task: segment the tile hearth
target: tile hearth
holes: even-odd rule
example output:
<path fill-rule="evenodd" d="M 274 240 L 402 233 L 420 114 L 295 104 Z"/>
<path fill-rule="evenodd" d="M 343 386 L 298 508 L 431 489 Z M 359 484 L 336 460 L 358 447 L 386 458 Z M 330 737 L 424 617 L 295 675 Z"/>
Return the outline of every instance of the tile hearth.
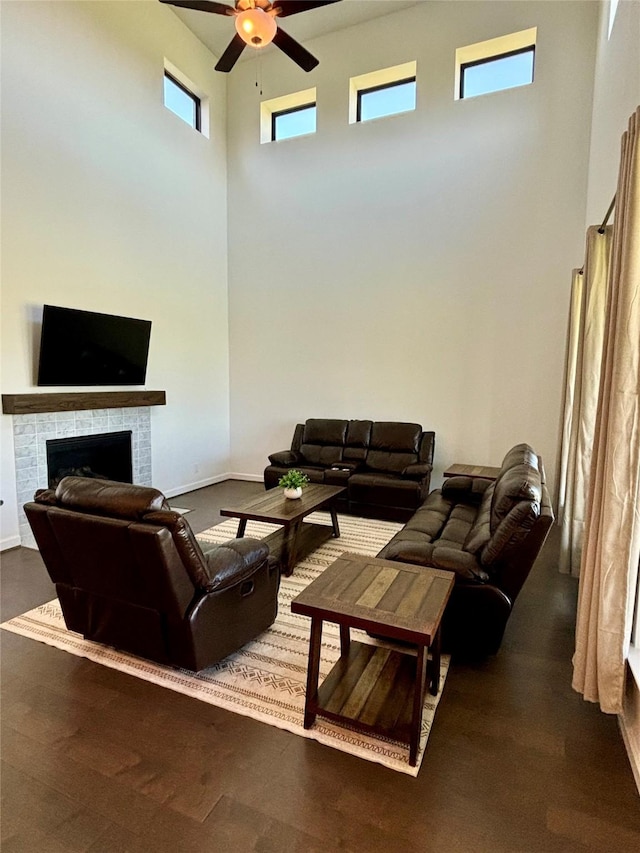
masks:
<path fill-rule="evenodd" d="M 79 436 L 128 430 L 132 431 L 133 482 L 142 485 L 151 485 L 151 454 L 150 407 L 131 407 L 129 408 L 102 409 L 62 412 L 52 412 L 13 416 L 13 428 L 17 495 L 19 511 L 19 530 L 22 546 L 36 548 L 35 542 L 22 507 L 24 503 L 32 499 L 35 491 L 48 486 L 46 440 L 75 436 Z"/>

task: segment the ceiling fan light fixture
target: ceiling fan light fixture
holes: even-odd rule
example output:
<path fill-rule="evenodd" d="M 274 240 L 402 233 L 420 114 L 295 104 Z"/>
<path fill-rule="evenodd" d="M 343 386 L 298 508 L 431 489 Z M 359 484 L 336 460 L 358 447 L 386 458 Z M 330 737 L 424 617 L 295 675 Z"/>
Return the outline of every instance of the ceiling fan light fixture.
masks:
<path fill-rule="evenodd" d="M 256 48 L 261 48 L 271 43 L 277 31 L 277 25 L 274 17 L 268 14 L 259 8 L 253 8 L 239 13 L 235 19 L 235 26 L 238 33 L 245 43 L 250 46 Z"/>

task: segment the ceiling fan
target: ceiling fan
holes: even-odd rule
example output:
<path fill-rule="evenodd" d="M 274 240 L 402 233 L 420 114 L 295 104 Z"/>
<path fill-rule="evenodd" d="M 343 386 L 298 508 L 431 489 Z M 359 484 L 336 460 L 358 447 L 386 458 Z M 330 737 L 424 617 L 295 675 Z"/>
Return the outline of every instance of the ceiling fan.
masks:
<path fill-rule="evenodd" d="M 206 0 L 160 0 L 160 2 L 179 7 L 221 15 L 234 16 L 237 32 L 215 66 L 216 71 L 229 72 L 233 67 L 247 45 L 259 49 L 272 42 L 303 69 L 309 73 L 320 61 L 278 26 L 276 18 L 284 17 L 333 3 L 340 0 L 272 0 L 236 0 L 235 7 L 223 3 Z"/>

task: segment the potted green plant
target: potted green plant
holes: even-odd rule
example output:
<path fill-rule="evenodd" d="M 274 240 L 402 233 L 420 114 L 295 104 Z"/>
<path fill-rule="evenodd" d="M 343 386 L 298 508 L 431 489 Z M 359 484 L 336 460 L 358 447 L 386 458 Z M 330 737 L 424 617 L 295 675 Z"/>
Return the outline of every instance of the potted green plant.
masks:
<path fill-rule="evenodd" d="M 307 475 L 296 469 L 291 469 L 281 476 L 277 484 L 284 489 L 284 497 L 290 499 L 297 499 L 301 497 L 303 488 L 309 481 Z"/>

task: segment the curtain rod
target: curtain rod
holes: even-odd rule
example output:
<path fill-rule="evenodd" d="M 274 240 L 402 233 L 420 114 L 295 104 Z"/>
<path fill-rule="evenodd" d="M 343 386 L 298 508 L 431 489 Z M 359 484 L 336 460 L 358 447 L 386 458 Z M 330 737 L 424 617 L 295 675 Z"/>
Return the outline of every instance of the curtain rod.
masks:
<path fill-rule="evenodd" d="M 609 219 L 614 208 L 616 199 L 616 195 L 614 194 L 613 198 L 606 213 L 602 223 L 598 230 L 599 234 L 603 234 Z"/>
<path fill-rule="evenodd" d="M 614 194 L 608 209 L 604 216 L 604 219 L 602 220 L 602 224 L 598 230 L 598 234 L 604 234 L 604 230 L 607 226 L 607 222 L 608 222 L 611 215 L 616 204 L 616 198 Z M 584 263 L 578 271 L 578 275 L 582 275 L 584 272 Z"/>
<path fill-rule="evenodd" d="M 612 213 L 615 206 L 616 196 L 614 193 L 614 195 L 600 227 L 598 229 L 598 233 L 603 234 L 605 233 L 605 228 Z M 578 271 L 579 274 L 582 275 L 584 271 L 584 264 Z"/>

